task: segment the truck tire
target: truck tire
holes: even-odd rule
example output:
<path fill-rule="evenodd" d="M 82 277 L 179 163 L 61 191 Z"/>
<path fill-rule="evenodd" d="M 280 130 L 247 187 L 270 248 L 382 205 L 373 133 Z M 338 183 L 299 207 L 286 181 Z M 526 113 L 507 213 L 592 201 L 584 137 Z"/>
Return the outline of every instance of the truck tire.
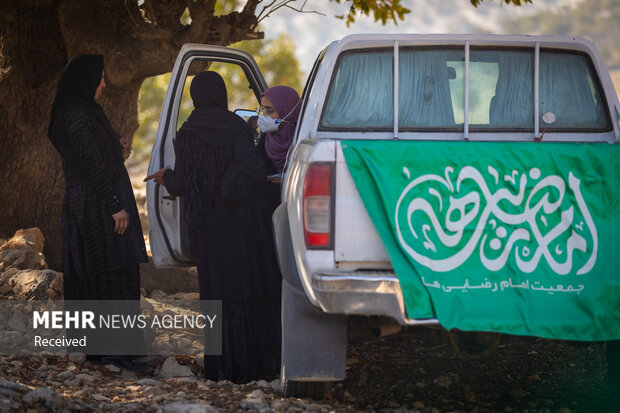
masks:
<path fill-rule="evenodd" d="M 620 405 L 620 340 L 615 340 L 606 342 L 607 352 L 607 369 L 608 385 L 611 398 L 615 404 Z"/>
<path fill-rule="evenodd" d="M 283 393 L 284 397 L 311 398 L 317 400 L 325 398 L 329 391 L 330 386 L 330 382 L 310 381 L 299 381 L 285 380 L 283 384 Z"/>

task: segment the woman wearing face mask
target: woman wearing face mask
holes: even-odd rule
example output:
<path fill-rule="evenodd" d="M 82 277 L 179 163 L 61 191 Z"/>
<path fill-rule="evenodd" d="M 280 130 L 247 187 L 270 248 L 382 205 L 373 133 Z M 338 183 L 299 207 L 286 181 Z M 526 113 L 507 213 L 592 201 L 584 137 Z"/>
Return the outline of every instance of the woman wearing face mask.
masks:
<path fill-rule="evenodd" d="M 298 94 L 293 88 L 286 86 L 276 86 L 266 90 L 261 96 L 261 103 L 260 114 L 258 120 L 258 125 L 261 131 L 264 135 L 258 145 L 264 148 L 264 152 L 268 161 L 267 163 L 272 167 L 271 173 L 281 174 L 285 165 L 290 147 L 292 143 L 295 130 L 300 110 L 300 99 Z"/>

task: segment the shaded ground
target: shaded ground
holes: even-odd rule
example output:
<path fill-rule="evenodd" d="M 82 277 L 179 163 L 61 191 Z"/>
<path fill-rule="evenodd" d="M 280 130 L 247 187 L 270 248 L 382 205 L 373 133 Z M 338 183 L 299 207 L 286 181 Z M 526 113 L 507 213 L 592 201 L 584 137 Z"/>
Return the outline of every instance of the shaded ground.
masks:
<path fill-rule="evenodd" d="M 526 337 L 503 336 L 499 348 L 489 355 L 477 357 L 458 354 L 453 349 L 445 332 L 419 327 L 405 330 L 395 335 L 373 340 L 351 338 L 348 353 L 347 380 L 333 392 L 336 399 L 348 400 L 360 409 L 404 408 L 425 411 L 451 412 L 456 411 L 497 412 L 507 411 L 550 412 L 620 412 L 620 407 L 613 407 L 608 398 L 606 371 L 605 345 L 601 343 L 571 345 L 566 342 Z M 353 321 L 353 326 L 361 323 Z"/>

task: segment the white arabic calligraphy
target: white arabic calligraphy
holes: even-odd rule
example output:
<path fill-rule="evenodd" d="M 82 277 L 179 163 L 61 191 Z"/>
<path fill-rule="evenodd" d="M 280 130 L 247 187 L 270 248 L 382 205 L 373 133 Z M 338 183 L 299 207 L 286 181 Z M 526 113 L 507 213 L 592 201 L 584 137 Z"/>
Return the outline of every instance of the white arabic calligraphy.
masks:
<path fill-rule="evenodd" d="M 455 169 L 446 166 L 443 176 L 432 174 L 415 177 L 403 190 L 396 205 L 395 218 L 398 240 L 407 253 L 417 262 L 437 272 L 451 271 L 462 265 L 474 252 L 478 245 L 480 261 L 489 271 L 499 271 L 505 266 L 514 248 L 516 265 L 524 273 L 534 272 L 543 257 L 554 272 L 562 276 L 572 272 L 574 250 L 589 254 L 589 259 L 577 270 L 576 275 L 587 274 L 593 267 L 597 259 L 598 243 L 597 230 L 580 190 L 580 180 L 569 171 L 568 184 L 571 194 L 565 197 L 567 186 L 563 178 L 556 175 L 542 177 L 539 168 L 531 168 L 528 178 L 537 181 L 526 198 L 528 175 L 514 170 L 504 176 L 504 181 L 519 189 L 514 193 L 503 187 L 492 193 L 481 173 L 473 166 L 465 166 L 460 171 L 453 186 L 451 175 Z M 457 251 L 447 257 L 436 257 L 438 242 Z M 559 216 L 559 222 L 550 229 L 545 214 Z M 488 244 L 492 251 L 499 251 L 494 258 L 486 257 L 485 252 L 488 235 L 491 239 Z M 499 173 L 489 165 L 488 171 L 497 186 Z M 463 193 L 464 181 L 470 186 L 476 184 L 476 190 Z M 414 213 L 425 215 L 424 224 L 413 220 Z M 439 192 L 445 190 L 449 192 L 448 202 L 443 202 Z M 408 230 L 414 239 L 407 242 L 402 230 Z M 436 205 L 439 198 L 439 213 L 435 213 L 431 200 Z M 561 249 L 557 242 L 560 237 L 566 241 Z M 421 244 L 417 240 L 421 241 L 422 253 L 412 246 Z M 507 212 L 505 208 L 518 209 L 518 213 Z M 590 236 L 584 234 L 584 222 Z M 423 198 L 427 193 L 431 195 L 430 200 Z M 584 236 L 590 239 L 590 247 Z M 403 229 L 405 218 L 408 225 Z M 537 217 L 543 228 L 539 228 Z M 509 235 L 506 228 L 513 230 Z M 443 214 L 444 222 L 439 221 Z M 556 242 L 555 248 L 549 245 Z M 429 184 L 433 186 L 424 191 Z M 563 256 L 563 262 L 557 260 Z M 574 218 L 580 223 L 573 222 Z M 530 247 L 521 244 L 527 243 Z"/>
<path fill-rule="evenodd" d="M 570 285 L 565 286 L 560 284 L 554 286 L 546 287 L 537 282 L 532 283 L 528 280 L 520 283 L 514 284 L 511 278 L 497 282 L 492 282 L 485 278 L 485 282 L 480 284 L 481 285 L 470 284 L 467 278 L 464 285 L 452 286 L 445 285 L 436 280 L 431 283 L 426 282 L 423 276 L 422 281 L 423 285 L 427 287 L 440 289 L 448 293 L 456 290 L 463 292 L 467 292 L 471 290 L 482 289 L 489 289 L 493 292 L 504 291 L 510 288 L 515 289 L 523 289 L 546 292 L 552 295 L 556 292 L 563 293 L 575 293 L 578 295 L 584 290 L 585 286 L 581 284 L 576 286 Z"/>

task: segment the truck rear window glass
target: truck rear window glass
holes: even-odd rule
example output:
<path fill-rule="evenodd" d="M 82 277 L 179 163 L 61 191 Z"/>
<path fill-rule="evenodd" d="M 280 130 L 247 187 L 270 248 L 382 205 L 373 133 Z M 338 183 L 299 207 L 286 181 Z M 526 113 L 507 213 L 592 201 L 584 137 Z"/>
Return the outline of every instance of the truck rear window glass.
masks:
<path fill-rule="evenodd" d="M 398 63 L 398 117 L 399 131 L 463 131 L 465 116 L 465 54 L 462 48 L 432 50 L 428 49 L 400 48 Z M 535 54 L 533 49 L 472 49 L 470 53 L 469 74 L 469 102 L 468 119 L 470 131 L 534 131 L 535 105 L 534 91 Z M 394 123 L 394 105 L 393 50 L 383 50 L 379 52 L 365 51 L 349 52 L 343 55 L 331 84 L 321 123 L 321 130 L 360 130 L 373 131 L 392 130 Z M 541 50 L 539 68 L 539 122 L 541 130 L 581 130 L 595 131 L 608 129 L 609 125 L 596 78 L 586 57 L 580 54 Z"/>
<path fill-rule="evenodd" d="M 393 128 L 394 119 L 393 50 L 388 51 L 346 54 L 342 57 L 337 71 L 332 83 L 329 97 L 322 121 L 322 125 L 327 128 L 366 129 L 380 130 Z"/>
<path fill-rule="evenodd" d="M 462 51 L 454 50 L 404 50 L 399 53 L 399 125 L 401 130 L 416 129 L 445 128 L 452 129 L 457 128 L 458 116 L 462 125 L 463 111 L 464 81 Z M 457 76 L 456 68 L 462 72 Z"/>
<path fill-rule="evenodd" d="M 472 50 L 470 54 L 470 73 L 469 118 L 470 130 L 487 129 L 533 130 L 534 126 L 534 51 L 494 50 Z"/>
<path fill-rule="evenodd" d="M 597 79 L 593 74 L 589 62 L 584 55 L 540 51 L 540 128 L 550 130 L 604 130 L 609 128 L 609 124 L 604 107 L 605 102 L 602 101 Z"/>

